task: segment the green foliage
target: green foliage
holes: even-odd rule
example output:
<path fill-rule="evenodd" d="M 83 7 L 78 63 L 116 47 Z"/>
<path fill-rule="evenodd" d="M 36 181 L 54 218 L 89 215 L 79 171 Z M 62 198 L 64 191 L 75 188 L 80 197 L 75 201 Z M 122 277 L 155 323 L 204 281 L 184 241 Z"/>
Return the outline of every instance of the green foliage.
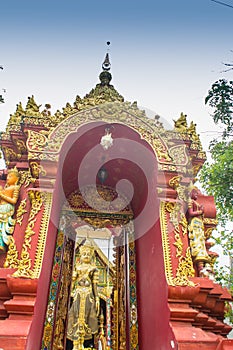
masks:
<path fill-rule="evenodd" d="M 224 79 L 220 79 L 220 80 L 215 82 L 212 86 L 208 93 L 207 97 L 205 99 L 205 104 L 209 104 L 210 106 L 214 108 L 213 119 L 216 124 L 220 122 L 224 124 L 225 128 L 223 136 L 228 136 L 232 132 L 233 128 L 233 122 L 232 118 L 233 108 L 233 81 L 228 81 Z"/>
<path fill-rule="evenodd" d="M 212 141 L 209 148 L 210 150 L 212 161 L 205 164 L 200 174 L 200 180 L 209 195 L 214 195 L 218 212 L 219 220 L 223 225 L 227 221 L 233 221 L 233 143 L 232 139 L 233 133 L 233 81 L 228 81 L 224 79 L 220 79 L 214 83 L 209 91 L 205 101 L 206 105 L 208 103 L 214 110 L 212 115 L 215 123 L 219 123 L 225 126 L 224 132 L 220 141 L 216 140 L 216 139 Z"/>
<path fill-rule="evenodd" d="M 228 142 L 226 141 L 222 141 L 220 142 L 212 143 L 210 147 L 212 162 L 205 163 L 200 174 L 200 180 L 207 193 L 214 196 L 216 201 L 216 206 L 218 210 L 218 215 L 223 224 L 227 221 L 233 221 L 233 141 Z"/>
<path fill-rule="evenodd" d="M 217 264 L 216 263 L 215 270 L 215 280 L 224 287 L 226 287 L 233 296 L 233 275 L 232 275 L 230 267 L 226 266 L 220 266 Z M 233 324 L 233 316 L 232 303 L 228 303 L 230 302 L 226 303 L 225 312 L 225 317 L 227 317 L 230 323 Z"/>
<path fill-rule="evenodd" d="M 214 109 L 212 116 L 215 123 L 225 126 L 221 139 L 212 141 L 209 148 L 211 156 L 211 161 L 204 164 L 199 176 L 200 182 L 208 194 L 214 196 L 217 210 L 217 218 L 219 222 L 219 227 L 224 228 L 227 223 L 233 223 L 233 142 L 232 138 L 233 134 L 233 81 L 228 81 L 221 79 L 213 84 L 204 102 Z M 216 244 L 221 246 L 225 255 L 229 257 L 233 257 L 233 232 L 226 229 L 219 229 L 214 238 Z M 228 288 L 233 296 L 233 272 L 232 259 L 230 267 L 220 267 L 216 263 L 215 270 L 215 278 L 221 285 Z M 231 304 L 227 305 L 226 315 L 233 325 L 233 312 Z"/>

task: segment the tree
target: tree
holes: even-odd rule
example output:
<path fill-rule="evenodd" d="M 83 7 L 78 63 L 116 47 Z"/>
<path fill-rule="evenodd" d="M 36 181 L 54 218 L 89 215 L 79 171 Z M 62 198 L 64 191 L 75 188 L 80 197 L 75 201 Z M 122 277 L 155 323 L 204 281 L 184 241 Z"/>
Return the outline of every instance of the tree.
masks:
<path fill-rule="evenodd" d="M 205 104 L 209 104 L 210 106 L 214 108 L 213 119 L 216 124 L 220 123 L 225 126 L 223 133 L 223 139 L 232 135 L 233 127 L 233 81 L 228 81 L 224 79 L 220 79 L 220 80 L 215 82 L 212 86 L 212 88 L 208 91 L 208 95 L 205 99 Z"/>
<path fill-rule="evenodd" d="M 230 260 L 230 267 L 216 268 L 216 280 L 220 282 L 223 286 L 227 286 L 233 296 L 233 232 L 225 228 L 227 223 L 233 223 L 233 81 L 228 81 L 224 79 L 220 79 L 213 84 L 204 102 L 214 109 L 212 116 L 215 123 L 224 126 L 224 129 L 220 139 L 214 139 L 210 144 L 211 161 L 206 163 L 203 167 L 200 173 L 200 182 L 209 195 L 213 195 L 215 199 L 219 224 L 218 234 L 215 238 L 216 244 L 220 244 L 223 249 L 223 253 L 229 256 Z M 233 311 L 229 307 L 228 314 L 229 319 L 233 324 Z"/>
<path fill-rule="evenodd" d="M 212 142 L 210 146 L 212 161 L 205 164 L 201 173 L 201 177 L 203 185 L 207 192 L 214 196 L 216 201 L 216 205 L 218 209 L 218 216 L 221 223 L 225 225 L 226 221 L 233 221 L 233 141 L 225 141 L 223 140 L 219 142 Z"/>

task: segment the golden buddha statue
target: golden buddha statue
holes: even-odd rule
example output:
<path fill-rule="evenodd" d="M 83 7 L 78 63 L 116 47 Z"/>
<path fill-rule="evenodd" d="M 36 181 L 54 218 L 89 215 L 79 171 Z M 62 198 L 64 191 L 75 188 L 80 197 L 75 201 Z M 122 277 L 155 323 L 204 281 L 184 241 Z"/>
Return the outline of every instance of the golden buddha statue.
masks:
<path fill-rule="evenodd" d="M 18 200 L 20 187 L 18 183 L 20 176 L 17 169 L 15 168 L 8 171 L 7 179 L 4 188 L 0 187 L 0 252 L 6 252 L 7 247 L 10 242 L 10 238 L 13 232 L 15 221 L 12 217 L 14 213 L 16 201 Z"/>
<path fill-rule="evenodd" d="M 210 262 L 210 258 L 207 252 L 205 242 L 204 226 L 203 219 L 204 211 L 204 207 L 197 202 L 198 193 L 198 189 L 194 187 L 191 192 L 189 201 L 188 205 L 188 209 L 189 227 L 188 225 L 189 238 L 191 253 L 195 264 L 196 263 L 198 275 L 200 276 L 202 275 L 201 271 L 202 271 L 206 263 Z"/>
<path fill-rule="evenodd" d="M 98 333 L 98 316 L 100 307 L 98 294 L 97 290 L 98 278 L 99 275 L 97 267 L 93 261 L 94 253 L 94 248 L 89 240 L 86 239 L 85 244 L 79 248 L 80 256 L 80 261 L 76 258 L 77 261 L 74 268 L 72 279 L 72 288 L 71 292 L 72 302 L 68 315 L 67 338 L 73 342 L 73 350 L 79 350 L 84 349 L 84 341 L 92 340 L 94 335 Z"/>

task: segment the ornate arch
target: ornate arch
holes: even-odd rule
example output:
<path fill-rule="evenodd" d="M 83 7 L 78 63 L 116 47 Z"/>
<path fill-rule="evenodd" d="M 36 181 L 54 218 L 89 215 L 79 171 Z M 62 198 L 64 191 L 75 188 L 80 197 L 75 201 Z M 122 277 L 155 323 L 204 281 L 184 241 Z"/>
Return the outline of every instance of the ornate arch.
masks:
<path fill-rule="evenodd" d="M 156 156 L 158 162 L 163 169 L 167 169 L 184 172 L 188 163 L 188 157 L 186 151 L 186 145 L 183 143 L 177 145 L 176 140 L 182 140 L 182 135 L 173 132 L 166 131 L 161 124 L 157 120 L 146 117 L 145 112 L 140 110 L 132 104 L 125 102 L 110 102 L 103 104 L 75 113 L 64 120 L 56 127 L 47 134 L 43 131 L 38 132 L 32 130 L 28 130 L 27 148 L 28 148 L 28 157 L 31 162 L 34 160 L 45 161 L 58 161 L 59 155 L 63 144 L 70 135 L 77 132 L 80 126 L 95 122 L 106 124 L 116 123 L 124 125 L 132 129 L 139 134 L 141 139 L 145 140 L 152 148 Z"/>

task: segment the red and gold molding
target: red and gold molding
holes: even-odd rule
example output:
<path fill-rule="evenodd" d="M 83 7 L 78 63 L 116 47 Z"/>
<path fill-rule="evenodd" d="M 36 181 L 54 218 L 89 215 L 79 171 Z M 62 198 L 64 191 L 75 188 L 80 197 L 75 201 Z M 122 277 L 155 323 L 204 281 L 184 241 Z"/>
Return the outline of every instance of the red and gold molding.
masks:
<path fill-rule="evenodd" d="M 195 276 L 195 272 L 188 243 L 187 230 L 187 221 L 181 203 L 175 202 L 161 201 L 160 206 L 160 218 L 163 247 L 164 260 L 166 277 L 168 284 L 174 286 L 192 286 L 194 285 L 190 278 Z"/>

